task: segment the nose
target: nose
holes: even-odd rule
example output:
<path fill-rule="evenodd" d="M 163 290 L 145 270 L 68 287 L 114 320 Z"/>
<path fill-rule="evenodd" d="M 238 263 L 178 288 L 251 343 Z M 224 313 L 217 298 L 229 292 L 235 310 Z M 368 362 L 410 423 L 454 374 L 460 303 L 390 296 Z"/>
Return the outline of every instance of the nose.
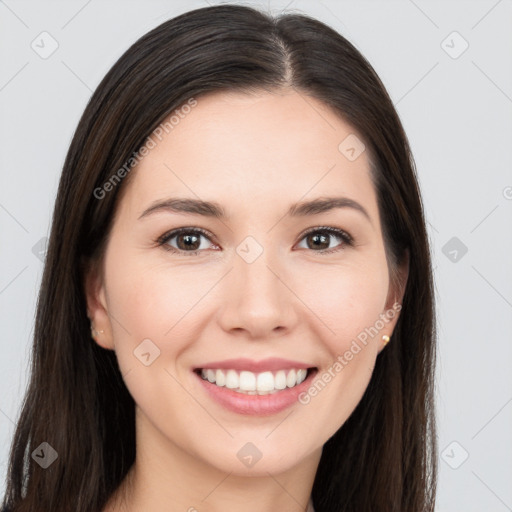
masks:
<path fill-rule="evenodd" d="M 227 332 L 243 334 L 250 339 L 267 339 L 277 336 L 281 336 L 293 328 L 298 318 L 297 306 L 299 302 L 291 289 L 289 282 L 291 279 L 276 258 L 270 256 L 269 252 L 265 248 L 260 256 L 251 262 L 238 254 L 234 255 L 233 267 L 224 283 L 222 306 L 218 316 L 221 327 Z"/>

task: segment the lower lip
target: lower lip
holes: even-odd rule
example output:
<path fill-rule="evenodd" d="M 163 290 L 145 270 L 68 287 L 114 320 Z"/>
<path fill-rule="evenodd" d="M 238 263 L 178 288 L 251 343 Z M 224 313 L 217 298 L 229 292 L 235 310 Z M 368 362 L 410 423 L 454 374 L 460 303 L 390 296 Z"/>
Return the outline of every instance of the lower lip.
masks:
<path fill-rule="evenodd" d="M 274 394 L 260 395 L 249 395 L 237 392 L 225 387 L 221 387 L 208 381 L 203 379 L 198 373 L 193 372 L 211 398 L 229 410 L 239 414 L 264 416 L 278 413 L 286 409 L 298 401 L 298 398 L 301 393 L 307 390 L 318 370 L 309 370 L 306 379 L 298 385 L 291 388 L 287 388 Z"/>

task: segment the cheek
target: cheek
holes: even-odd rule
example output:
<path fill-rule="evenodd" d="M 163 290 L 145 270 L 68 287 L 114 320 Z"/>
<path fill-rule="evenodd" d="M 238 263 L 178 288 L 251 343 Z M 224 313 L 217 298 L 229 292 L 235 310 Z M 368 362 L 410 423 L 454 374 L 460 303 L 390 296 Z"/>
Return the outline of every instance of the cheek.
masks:
<path fill-rule="evenodd" d="M 180 264 L 171 266 L 165 263 L 149 264 L 143 257 L 121 258 L 112 253 L 111 259 L 107 261 L 106 270 L 108 277 L 108 306 L 111 316 L 116 350 L 119 358 L 124 358 L 123 354 L 131 353 L 145 339 L 150 339 L 166 357 L 168 364 L 172 362 L 194 337 L 193 331 L 201 326 L 202 298 L 206 296 L 218 278 L 207 270 L 199 271 L 197 266 Z"/>
<path fill-rule="evenodd" d="M 388 289 L 387 266 L 383 266 L 378 260 L 369 265 L 354 265 L 334 268 L 316 269 L 314 283 L 306 280 L 301 293 L 311 298 L 308 305 L 324 326 L 317 331 L 317 337 L 322 343 L 328 354 L 323 367 L 307 392 L 301 399 L 303 404 L 310 410 L 309 418 L 313 418 L 314 426 L 325 431 L 328 436 L 333 435 L 352 413 L 361 399 L 369 383 L 377 355 L 379 334 L 375 326 L 383 312 Z"/>
<path fill-rule="evenodd" d="M 152 340 L 171 365 L 200 332 L 223 303 L 223 293 L 230 293 L 230 277 L 219 283 L 226 269 L 216 264 L 190 264 L 186 260 L 170 263 L 163 258 L 157 262 L 134 252 L 131 256 L 113 247 L 106 261 L 106 271 L 108 278 L 108 294 L 116 351 L 132 352 L 145 338 Z M 282 272 L 283 280 L 293 293 L 283 291 L 282 299 L 293 303 L 300 322 L 308 325 L 333 357 L 345 352 L 353 339 L 377 321 L 384 305 L 387 292 L 387 266 L 377 257 L 358 260 L 354 254 L 341 264 L 306 262 L 291 265 Z"/>
<path fill-rule="evenodd" d="M 317 319 L 316 324 L 321 322 L 324 326 L 324 330 L 317 332 L 328 344 L 331 352 L 338 354 L 346 349 L 347 344 L 350 345 L 351 340 L 371 326 L 379 319 L 379 314 L 383 312 L 388 289 L 387 268 L 376 261 L 369 265 L 353 265 L 317 267 L 310 279 L 303 279 L 301 285 L 297 284 L 298 296 L 308 298 L 304 301 Z M 308 275 L 305 270 L 301 276 Z"/>
<path fill-rule="evenodd" d="M 174 377 L 180 379 L 183 374 L 176 370 L 181 354 L 186 351 L 196 338 L 194 330 L 200 329 L 197 315 L 200 310 L 199 301 L 212 285 L 198 279 L 198 273 L 181 267 L 150 266 L 128 258 L 116 259 L 112 254 L 111 265 L 107 263 L 106 270 L 108 277 L 108 304 L 118 363 L 126 385 L 135 401 L 148 417 L 161 418 L 162 424 L 172 424 L 176 409 L 191 407 L 190 400 Z M 172 399 L 158 400 L 164 390 Z M 195 274 L 197 282 L 192 282 Z"/>

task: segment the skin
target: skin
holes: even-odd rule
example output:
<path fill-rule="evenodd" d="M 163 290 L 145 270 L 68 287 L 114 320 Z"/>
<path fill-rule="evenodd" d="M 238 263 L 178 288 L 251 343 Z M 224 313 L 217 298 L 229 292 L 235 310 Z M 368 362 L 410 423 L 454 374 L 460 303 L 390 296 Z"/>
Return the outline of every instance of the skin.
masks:
<path fill-rule="evenodd" d="M 375 193 L 370 178 L 367 151 L 351 162 L 338 149 L 339 143 L 355 130 L 319 101 L 287 88 L 274 93 L 246 94 L 221 92 L 198 98 L 198 104 L 143 158 L 122 197 L 101 267 L 86 277 L 87 310 L 96 330 L 105 331 L 95 337 L 100 346 L 115 351 L 126 384 L 136 403 L 137 458 L 134 466 L 104 510 L 217 512 L 222 511 L 305 511 L 324 443 L 340 428 L 358 404 L 368 384 L 379 352 L 384 348 L 383 335 L 391 336 L 399 313 L 306 405 L 297 403 L 282 412 L 267 416 L 248 416 L 228 411 L 208 397 L 191 369 L 207 362 L 242 356 L 257 360 L 272 356 L 303 361 L 319 368 L 317 378 L 350 348 L 352 341 L 403 297 L 403 290 L 391 287 Z M 154 201 L 170 197 L 196 198 L 219 202 L 230 216 L 224 220 L 163 210 L 138 219 Z M 345 196 L 358 202 L 367 210 L 370 220 L 353 208 L 342 208 L 296 219 L 285 214 L 292 203 L 328 196 Z M 183 249 L 181 254 L 169 252 L 154 241 L 169 230 L 181 227 L 202 227 L 214 236 L 200 238 L 200 255 L 187 255 L 177 236 L 167 244 Z M 329 226 L 346 230 L 356 241 L 351 248 L 334 234 L 319 248 L 303 233 L 307 228 Z M 141 341 L 150 338 L 161 354 L 147 367 L 132 354 Z M 244 260 L 235 250 L 249 234 L 264 250 L 252 264 Z M 236 454 L 249 441 L 264 455 L 253 467 L 245 467 Z M 324 247 L 341 249 L 329 254 L 319 254 Z M 406 282 L 408 267 L 399 269 Z"/>

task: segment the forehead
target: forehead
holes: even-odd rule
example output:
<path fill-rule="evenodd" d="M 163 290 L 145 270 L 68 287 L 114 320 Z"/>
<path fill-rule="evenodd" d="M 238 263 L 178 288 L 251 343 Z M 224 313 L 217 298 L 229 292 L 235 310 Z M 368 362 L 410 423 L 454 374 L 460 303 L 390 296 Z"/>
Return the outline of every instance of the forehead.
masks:
<path fill-rule="evenodd" d="M 132 209 L 140 213 L 149 201 L 177 195 L 228 202 L 235 208 L 237 201 L 246 208 L 267 203 L 276 206 L 321 196 L 344 195 L 366 204 L 368 210 L 375 209 L 375 196 L 370 178 L 367 152 L 363 151 L 356 159 L 349 159 L 344 152 L 346 140 L 361 140 L 361 136 L 337 114 L 322 102 L 293 90 L 283 92 L 250 94 L 236 92 L 220 92 L 197 98 L 197 104 L 175 116 L 158 138 L 153 136 L 156 144 L 137 166 L 126 197 Z"/>

